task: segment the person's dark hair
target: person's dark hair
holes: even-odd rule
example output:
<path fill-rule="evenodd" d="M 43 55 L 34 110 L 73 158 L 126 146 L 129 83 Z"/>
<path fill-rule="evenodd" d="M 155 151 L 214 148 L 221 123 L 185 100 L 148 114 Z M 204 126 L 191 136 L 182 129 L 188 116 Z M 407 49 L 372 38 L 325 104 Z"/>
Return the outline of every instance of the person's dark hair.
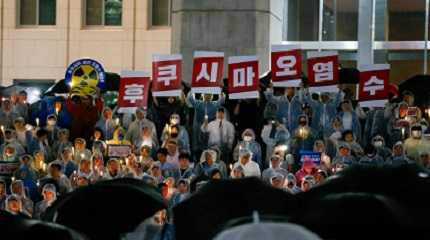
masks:
<path fill-rule="evenodd" d="M 157 154 L 161 154 L 167 156 L 168 154 L 168 150 L 165 148 L 161 148 L 157 150 Z"/>
<path fill-rule="evenodd" d="M 57 117 L 54 115 L 49 115 L 47 118 L 47 120 L 53 120 L 51 119 L 57 120 Z"/>
<path fill-rule="evenodd" d="M 414 95 L 411 91 L 407 90 L 403 91 L 401 95 L 403 96 L 401 97 L 408 96 L 414 96 Z"/>
<path fill-rule="evenodd" d="M 19 95 L 27 96 L 27 92 L 24 90 L 23 90 L 19 92 Z"/>
<path fill-rule="evenodd" d="M 376 153 L 376 149 L 373 144 L 367 144 L 365 148 L 364 149 L 364 153 L 367 154 L 372 154 Z"/>
<path fill-rule="evenodd" d="M 40 129 L 36 132 L 36 136 L 39 138 L 43 136 L 49 135 L 48 134 L 48 132 L 44 129 Z"/>
<path fill-rule="evenodd" d="M 353 130 L 346 130 L 342 132 L 342 140 L 346 140 L 345 139 L 348 134 L 352 134 L 354 138 L 354 135 L 352 131 Z"/>
<path fill-rule="evenodd" d="M 101 137 L 100 138 L 99 140 L 105 140 L 104 132 L 101 128 L 97 127 L 96 126 L 93 133 L 97 132 L 96 131 L 100 132 Z"/>
<path fill-rule="evenodd" d="M 316 101 L 319 101 L 320 95 L 317 93 L 312 93 L 311 98 Z"/>
<path fill-rule="evenodd" d="M 223 107 L 219 107 L 221 108 L 217 108 L 219 109 L 216 111 L 221 112 L 225 113 L 225 109 Z"/>
<path fill-rule="evenodd" d="M 186 159 L 190 160 L 190 154 L 186 152 L 181 152 L 178 157 L 178 159 Z"/>
<path fill-rule="evenodd" d="M 50 167 L 55 168 L 59 171 L 63 170 L 62 169 L 62 168 L 61 164 L 57 163 L 52 163 L 50 166 Z"/>
<path fill-rule="evenodd" d="M 210 172 L 210 179 L 214 179 L 213 178 L 218 172 L 221 176 L 222 179 L 223 175 L 219 169 L 216 168 L 214 169 Z"/>

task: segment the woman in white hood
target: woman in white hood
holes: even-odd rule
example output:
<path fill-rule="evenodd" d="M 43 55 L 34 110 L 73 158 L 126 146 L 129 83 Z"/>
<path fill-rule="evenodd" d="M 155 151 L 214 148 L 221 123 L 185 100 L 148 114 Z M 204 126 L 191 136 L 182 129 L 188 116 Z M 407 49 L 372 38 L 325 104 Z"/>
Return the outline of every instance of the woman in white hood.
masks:
<path fill-rule="evenodd" d="M 203 174 L 209 177 L 213 169 L 217 169 L 221 171 L 222 175 L 223 176 L 227 176 L 227 171 L 225 163 L 217 159 L 218 154 L 215 150 L 209 149 L 202 152 L 201 156 L 200 161 L 195 168 L 196 177 L 197 176 L 199 176 Z"/>

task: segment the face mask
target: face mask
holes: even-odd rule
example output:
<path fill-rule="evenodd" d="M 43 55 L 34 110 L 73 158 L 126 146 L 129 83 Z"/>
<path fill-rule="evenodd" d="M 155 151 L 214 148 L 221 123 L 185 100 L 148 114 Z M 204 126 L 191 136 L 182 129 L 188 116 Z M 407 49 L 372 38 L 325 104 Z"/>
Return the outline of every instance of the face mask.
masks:
<path fill-rule="evenodd" d="M 48 120 L 47 123 L 49 126 L 53 126 L 56 125 L 56 121 L 54 120 Z"/>
<path fill-rule="evenodd" d="M 171 133 L 171 137 L 173 138 L 177 138 L 178 137 L 178 133 Z"/>
<path fill-rule="evenodd" d="M 379 148 L 377 147 L 382 147 L 383 146 L 383 142 L 381 141 L 375 141 L 374 143 L 374 147 Z"/>
<path fill-rule="evenodd" d="M 417 138 L 415 139 L 421 138 L 422 132 L 423 131 L 413 130 L 411 134 L 413 138 Z"/>
<path fill-rule="evenodd" d="M 301 121 L 300 120 L 299 125 L 304 126 L 306 126 L 307 122 L 305 121 Z"/>
<path fill-rule="evenodd" d="M 244 141 L 249 142 L 253 139 L 252 138 L 251 136 L 244 136 L 243 139 Z"/>

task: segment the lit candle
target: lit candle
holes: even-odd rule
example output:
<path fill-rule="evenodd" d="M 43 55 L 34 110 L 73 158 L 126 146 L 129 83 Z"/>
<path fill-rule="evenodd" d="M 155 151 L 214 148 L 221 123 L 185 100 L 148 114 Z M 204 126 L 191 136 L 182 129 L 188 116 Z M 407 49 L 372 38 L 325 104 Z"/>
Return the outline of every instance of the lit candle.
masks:
<path fill-rule="evenodd" d="M 403 126 L 401 129 L 401 138 L 404 139 L 405 137 L 405 129 Z"/>
<path fill-rule="evenodd" d="M 46 167 L 47 167 L 46 163 L 42 163 L 42 170 L 45 171 L 46 171 Z"/>
<path fill-rule="evenodd" d="M 37 127 L 39 127 L 39 118 L 37 118 L 35 119 Z"/>
<path fill-rule="evenodd" d="M 56 114 L 57 116 L 60 110 L 60 107 L 58 106 L 55 107 Z"/>
<path fill-rule="evenodd" d="M 2 133 L 3 135 L 4 133 L 4 126 L 2 124 L 1 127 L 0 126 Z"/>
<path fill-rule="evenodd" d="M 15 177 L 13 175 L 11 178 L 12 183 L 13 182 L 15 181 Z"/>
<path fill-rule="evenodd" d="M 231 170 L 233 169 L 233 164 L 229 164 L 230 171 Z"/>
<path fill-rule="evenodd" d="M 303 132 L 304 134 L 303 128 L 300 128 L 299 131 L 300 138 L 301 136 L 303 139 L 304 135 Z"/>
<path fill-rule="evenodd" d="M 115 124 L 118 125 L 119 125 L 120 119 L 118 118 L 115 119 Z"/>
<path fill-rule="evenodd" d="M 80 156 L 81 160 L 85 158 L 85 154 L 83 153 L 81 153 Z"/>

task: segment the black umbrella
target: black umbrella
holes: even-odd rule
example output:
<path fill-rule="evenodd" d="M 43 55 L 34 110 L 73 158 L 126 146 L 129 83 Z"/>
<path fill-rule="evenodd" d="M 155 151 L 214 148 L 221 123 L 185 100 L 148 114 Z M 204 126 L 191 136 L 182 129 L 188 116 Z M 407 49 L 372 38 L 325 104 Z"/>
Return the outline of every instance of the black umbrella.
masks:
<path fill-rule="evenodd" d="M 430 214 L 430 208 L 427 206 L 430 201 L 430 175 L 428 171 L 420 168 L 419 166 L 411 164 L 398 167 L 377 167 L 355 166 L 345 170 L 335 176 L 330 178 L 323 184 L 314 188 L 307 192 L 298 194 L 296 197 L 300 205 L 300 209 L 307 209 L 312 206 L 323 196 L 334 194 L 341 194 L 350 192 L 355 193 L 377 194 L 396 202 L 405 209 L 412 220 L 413 224 L 416 228 L 428 230 L 427 223 L 427 219 Z M 297 215 L 304 215 L 301 211 Z"/>
<path fill-rule="evenodd" d="M 420 107 L 428 106 L 430 103 L 430 94 L 429 96 L 430 88 L 430 76 L 428 75 L 416 75 L 406 80 L 401 82 L 399 85 L 399 93 L 401 94 L 405 91 L 409 91 L 413 93 L 415 96 L 415 104 Z"/>
<path fill-rule="evenodd" d="M 393 234 L 398 237 L 405 233 L 409 234 L 412 226 L 410 218 L 404 206 L 392 199 L 383 195 L 367 193 L 353 192 L 323 195 L 316 199 L 313 199 L 312 203 L 299 211 L 295 218 L 289 220 L 303 226 L 316 233 L 324 239 L 368 239 L 380 238 L 385 239 Z"/>
<path fill-rule="evenodd" d="M 268 71 L 259 76 L 259 83 L 261 88 L 264 89 L 268 87 L 272 78 L 272 72 L 270 71 Z"/>
<path fill-rule="evenodd" d="M 359 71 L 355 68 L 340 68 L 339 73 L 339 83 L 342 84 L 358 84 L 359 82 Z"/>
<path fill-rule="evenodd" d="M 140 180 L 128 178 L 100 182 L 86 187 L 80 188 L 56 201 L 52 207 L 48 209 L 44 219 L 58 223 L 77 230 L 86 234 L 92 239 L 118 239 L 121 234 L 133 231 L 137 225 L 147 218 L 152 216 L 159 210 L 166 208 L 165 204 L 161 195 L 155 187 L 148 185 Z"/>
<path fill-rule="evenodd" d="M 106 76 L 105 89 L 102 90 L 105 91 L 119 91 L 120 83 L 120 75 L 116 74 L 118 73 L 106 72 Z"/>
<path fill-rule="evenodd" d="M 5 211 L 0 211 L 0 232 L 2 239 L 8 236 L 8 239 L 33 239 L 60 240 L 58 239 L 67 240 L 65 239 L 76 240 L 87 239 L 85 236 L 73 230 L 63 226 L 56 224 L 52 223 L 48 223 L 36 220 L 29 219 L 25 217 L 11 214 Z"/>
<path fill-rule="evenodd" d="M 118 91 L 119 89 L 120 81 L 120 77 L 117 73 L 107 72 L 105 74 L 105 87 L 102 91 L 102 92 L 111 91 Z M 45 96 L 52 96 L 55 94 L 66 94 L 70 92 L 70 88 L 66 83 L 65 79 L 61 79 L 53 85 L 47 90 L 42 94 Z"/>
<path fill-rule="evenodd" d="M 70 92 L 70 88 L 66 83 L 64 79 L 62 79 L 58 81 L 44 92 L 43 95 L 46 96 L 53 96 L 56 94 L 66 94 Z"/>
<path fill-rule="evenodd" d="M 178 240 L 185 239 L 212 239 L 215 235 L 227 221 L 234 219 L 251 215 L 255 210 L 260 214 L 285 216 L 293 209 L 295 204 L 294 197 L 286 192 L 281 190 L 275 189 L 265 184 L 260 180 L 256 178 L 244 178 L 246 179 L 234 180 L 211 181 L 204 186 L 188 199 L 178 205 L 173 209 L 174 215 L 174 222 L 176 230 L 176 236 Z"/>

